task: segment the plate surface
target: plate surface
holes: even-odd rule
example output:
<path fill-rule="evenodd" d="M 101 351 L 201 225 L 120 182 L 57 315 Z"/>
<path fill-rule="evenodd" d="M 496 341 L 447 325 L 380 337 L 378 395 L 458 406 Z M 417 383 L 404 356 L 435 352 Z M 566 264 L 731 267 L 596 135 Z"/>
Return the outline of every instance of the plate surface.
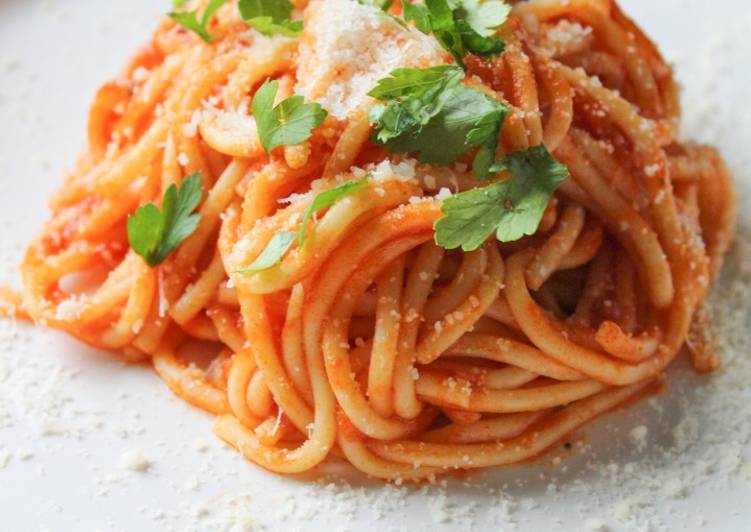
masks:
<path fill-rule="evenodd" d="M 124 367 L 113 356 L 91 350 L 57 333 L 36 330 L 7 320 L 0 321 L 0 529 L 7 531 L 316 530 L 441 531 L 460 530 L 751 530 L 751 513 L 751 295 L 751 106 L 747 105 L 751 83 L 751 6 L 741 0 L 683 0 L 628 0 L 623 6 L 652 36 L 675 66 L 683 87 L 685 136 L 719 145 L 737 177 L 742 215 L 739 238 L 712 304 L 724 368 L 710 379 L 693 375 L 680 360 L 670 369 L 668 393 L 641 403 L 635 408 L 603 419 L 576 436 L 572 452 L 549 456 L 542 464 L 503 469 L 418 489 L 373 484 L 354 477 L 347 480 L 278 478 L 246 462 L 211 435 L 212 418 L 177 400 L 151 372 L 141 367 Z M 3 0 L 0 9 L 0 281 L 15 283 L 23 245 L 45 220 L 46 201 L 83 142 L 88 105 L 98 85 L 114 75 L 133 50 L 147 38 L 168 1 L 93 2 L 89 0 Z M 123 454 L 140 451 L 151 464 L 142 474 L 122 467 Z"/>

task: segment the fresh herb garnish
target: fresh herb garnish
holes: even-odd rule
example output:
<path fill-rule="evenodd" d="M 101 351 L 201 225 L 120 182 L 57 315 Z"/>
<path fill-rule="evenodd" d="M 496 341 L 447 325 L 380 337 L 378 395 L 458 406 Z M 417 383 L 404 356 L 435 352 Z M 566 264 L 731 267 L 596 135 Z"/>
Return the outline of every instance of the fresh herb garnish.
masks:
<path fill-rule="evenodd" d="M 329 190 L 317 194 L 304 214 L 298 237 L 299 246 L 303 246 L 305 241 L 305 230 L 308 221 L 313 214 L 321 210 L 329 207 L 344 196 L 361 189 L 367 182 L 369 176 L 365 175 L 362 179 L 358 180 L 349 181 Z"/>
<path fill-rule="evenodd" d="M 491 166 L 490 171 L 510 173 L 507 179 L 482 188 L 471 189 L 445 199 L 441 208 L 444 216 L 435 223 L 435 242 L 446 249 L 462 248 L 465 252 L 478 249 L 494 231 L 500 242 L 510 242 L 535 233 L 553 193 L 569 176 L 567 168 L 555 160 L 542 144 L 527 150 L 509 154 L 501 162 Z"/>
<path fill-rule="evenodd" d="M 416 133 L 441 111 L 450 95 L 446 89 L 456 86 L 463 75 L 463 70 L 454 66 L 438 66 L 433 68 L 419 69 L 402 68 L 392 71 L 389 77 L 381 79 L 376 86 L 368 94 L 373 97 L 388 101 L 386 105 L 378 104 L 371 109 L 369 117 L 376 125 L 374 133 L 377 143 L 386 144 L 391 140 Z"/>
<path fill-rule="evenodd" d="M 248 268 L 240 270 L 234 273 L 247 274 L 267 269 L 277 265 L 290 248 L 296 238 L 300 248 L 305 244 L 305 232 L 308 221 L 313 214 L 323 209 L 330 207 L 344 196 L 361 189 L 367 182 L 369 175 L 365 175 L 362 179 L 349 181 L 317 194 L 304 213 L 301 225 L 297 233 L 288 231 L 280 231 L 275 234 L 258 257 Z"/>
<path fill-rule="evenodd" d="M 460 68 L 453 66 L 441 66 L 423 69 L 397 69 L 370 91 L 369 95 L 388 101 L 386 105 L 379 104 L 372 108 L 369 116 L 374 125 L 373 141 L 395 153 L 416 152 L 421 163 L 448 164 L 473 148 L 481 146 L 482 159 L 475 165 L 482 176 L 486 175 L 493 158 L 500 128 L 509 109 L 507 105 L 488 96 L 479 90 L 458 84 L 464 74 Z"/>
<path fill-rule="evenodd" d="M 357 2 L 363 5 L 371 5 L 379 8 L 384 11 L 387 11 L 393 4 L 395 0 L 357 0 Z"/>
<path fill-rule="evenodd" d="M 511 12 L 511 6 L 504 1 L 496 0 L 490 0 L 486 1 L 478 0 L 461 0 L 459 9 L 461 18 L 479 35 L 483 37 L 490 37 L 494 35 L 499 27 L 505 23 Z"/>
<path fill-rule="evenodd" d="M 303 28 L 303 22 L 298 20 L 291 20 L 290 16 L 294 6 L 287 0 L 240 0 L 238 5 L 242 19 L 248 24 L 259 32 L 265 35 L 270 36 L 277 34 L 293 37 L 297 35 Z"/>
<path fill-rule="evenodd" d="M 407 68 L 400 68 L 392 71 L 389 76 L 378 81 L 377 85 L 367 94 L 379 99 L 390 100 L 402 97 L 419 98 L 427 94 L 428 98 L 434 97 L 435 92 L 456 84 L 463 78 L 464 74 L 460 68 L 450 65 L 442 65 L 423 69 Z"/>
<path fill-rule="evenodd" d="M 289 250 L 297 235 L 293 232 L 287 231 L 278 231 L 271 239 L 261 253 L 250 266 L 242 270 L 237 271 L 234 273 L 248 274 L 268 269 L 278 264 L 285 253 Z"/>
<path fill-rule="evenodd" d="M 277 80 L 271 81 L 267 80 L 256 92 L 252 101 L 252 112 L 255 119 L 260 140 L 267 153 L 281 145 L 293 145 L 301 143 L 310 138 L 312 130 L 322 124 L 328 113 L 317 103 L 305 104 L 302 96 L 292 96 L 287 98 L 274 107 L 273 103 L 277 93 L 279 84 Z"/>
<path fill-rule="evenodd" d="M 199 17 L 198 9 L 191 11 L 178 11 L 184 4 L 186 0 L 173 0 L 173 6 L 174 10 L 168 14 L 175 21 L 186 29 L 195 33 L 206 42 L 211 44 L 212 38 L 208 30 L 208 25 L 215 14 L 228 0 L 210 0 L 203 14 Z"/>
<path fill-rule="evenodd" d="M 419 30 L 427 34 L 432 33 L 441 45 L 453 55 L 458 64 L 464 67 L 463 58 L 469 53 L 484 57 L 500 54 L 504 50 L 505 44 L 501 38 L 495 36 L 496 31 L 508 18 L 511 8 L 508 4 L 499 0 L 426 0 L 425 3 L 412 4 L 405 0 L 403 7 L 403 15 L 406 21 L 412 21 Z"/>
<path fill-rule="evenodd" d="M 164 193 L 161 210 L 153 203 L 140 206 L 127 220 L 127 229 L 128 241 L 135 252 L 143 258 L 149 266 L 153 267 L 161 263 L 188 237 L 194 232 L 201 218 L 200 214 L 192 214 L 202 198 L 201 177 L 197 172 L 185 178 L 179 188 L 173 183 Z"/>

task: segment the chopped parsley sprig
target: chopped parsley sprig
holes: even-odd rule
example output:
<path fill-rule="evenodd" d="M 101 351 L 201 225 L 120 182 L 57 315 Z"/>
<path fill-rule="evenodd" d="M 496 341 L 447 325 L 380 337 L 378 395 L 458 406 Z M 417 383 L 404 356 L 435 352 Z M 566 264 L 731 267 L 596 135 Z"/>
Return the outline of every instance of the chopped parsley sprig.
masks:
<path fill-rule="evenodd" d="M 180 11 L 186 0 L 173 0 L 173 11 L 167 15 L 186 29 L 194 32 L 203 40 L 208 43 L 212 43 L 212 38 L 208 30 L 208 26 L 215 13 L 229 0 L 210 0 L 206 8 L 200 17 L 198 9 L 190 11 Z"/>
<path fill-rule="evenodd" d="M 318 211 L 329 208 L 345 196 L 353 193 L 364 187 L 369 179 L 369 174 L 360 179 L 348 181 L 328 190 L 318 193 L 305 211 L 298 233 L 287 231 L 279 231 L 274 235 L 254 262 L 248 267 L 234 273 L 249 274 L 268 269 L 279 263 L 297 238 L 299 248 L 304 246 L 306 226 L 310 218 Z"/>
<path fill-rule="evenodd" d="M 302 247 L 305 242 L 305 234 L 307 223 L 312 215 L 323 209 L 329 208 L 340 199 L 345 196 L 359 190 L 365 186 L 370 176 L 366 175 L 362 179 L 349 181 L 316 195 L 314 199 L 304 213 L 298 236 L 298 244 Z"/>
<path fill-rule="evenodd" d="M 239 0 L 238 7 L 242 20 L 262 34 L 269 36 L 279 34 L 289 37 L 295 37 L 303 29 L 303 21 L 290 19 L 293 6 L 288 0 Z M 212 43 L 212 37 L 208 30 L 208 26 L 215 14 L 229 0 L 210 0 L 202 15 L 198 10 L 186 11 L 181 10 L 187 0 L 173 0 L 173 10 L 168 15 L 186 29 L 195 33 L 203 40 L 208 43 Z"/>
<path fill-rule="evenodd" d="M 452 54 L 459 66 L 447 65 L 421 69 L 399 68 L 378 83 L 368 94 L 382 101 L 372 107 L 369 117 L 374 126 L 372 141 L 393 153 L 414 153 L 421 162 L 446 165 L 474 150 L 473 171 L 478 180 L 487 180 L 505 173 L 502 180 L 454 195 L 444 200 L 441 208 L 443 215 L 435 224 L 435 242 L 443 248 L 470 251 L 478 248 L 493 234 L 502 242 L 513 241 L 535 233 L 553 193 L 570 175 L 565 166 L 557 162 L 543 145 L 509 155 L 497 163 L 495 156 L 503 123 L 510 107 L 475 88 L 463 85 L 465 57 L 470 54 L 486 57 L 502 53 L 506 44 L 498 34 L 499 29 L 507 20 L 512 7 L 502 0 L 429 0 L 414 4 L 403 0 L 403 16 L 425 34 L 433 34 L 443 48 Z M 195 174 L 186 178 L 179 189 L 173 185 L 165 193 L 161 210 L 153 204 L 142 206 L 128 221 L 128 236 L 131 247 L 152 266 L 162 263 L 196 228 L 201 216 L 193 213 L 201 199 L 200 176 Z M 280 145 L 295 145 L 309 139 L 314 129 L 323 123 L 328 113 L 317 103 L 305 103 L 301 96 L 291 96 L 274 105 L 279 83 L 268 79 L 254 95 L 252 109 L 261 142 L 267 153 Z M 318 211 L 329 208 L 343 197 L 365 186 L 367 177 L 350 181 L 316 195 L 304 214 L 298 231 L 280 231 L 275 234 L 252 264 L 236 273 L 250 274 L 276 266 L 297 240 L 298 247 L 305 246 L 305 231 L 311 217 Z M 290 20 L 293 7 L 289 0 L 238 0 L 241 19 L 264 35 L 296 36 L 302 29 L 302 22 Z M 207 42 L 212 42 L 208 27 L 216 11 L 228 0 L 210 0 L 204 12 L 180 10 L 185 0 L 175 0 L 172 18 Z M 393 0 L 356 0 L 387 12 Z"/>
<path fill-rule="evenodd" d="M 464 67 L 463 57 L 470 54 L 486 57 L 502 53 L 506 44 L 500 37 L 495 36 L 498 28 L 506 22 L 512 8 L 502 0 L 427 0 L 423 3 L 412 4 L 405 0 L 403 7 L 403 15 L 406 21 L 412 21 L 419 30 L 426 34 L 432 33 L 441 45 L 453 55 L 458 64 Z"/>
<path fill-rule="evenodd" d="M 492 165 L 491 171 L 506 172 L 510 175 L 505 180 L 480 188 L 471 189 L 445 199 L 441 209 L 444 216 L 435 223 L 435 242 L 446 249 L 460 248 L 466 252 L 479 248 L 493 232 L 500 242 L 510 242 L 535 233 L 553 193 L 570 176 L 567 168 L 555 160 L 543 144 L 526 150 L 509 154 L 499 163 Z"/>
<path fill-rule="evenodd" d="M 252 112 L 255 119 L 260 140 L 265 150 L 269 152 L 281 145 L 293 145 L 301 143 L 309 139 L 314 129 L 322 124 L 328 114 L 318 103 L 304 103 L 304 97 L 297 95 L 286 98 L 277 105 L 273 106 L 280 82 L 267 80 L 256 92 L 252 101 Z"/>
<path fill-rule="evenodd" d="M 292 246 L 297 236 L 296 232 L 286 231 L 279 231 L 272 237 L 263 250 L 251 265 L 244 269 L 234 272 L 241 274 L 249 274 L 271 268 L 280 262 L 282 258 Z"/>
<path fill-rule="evenodd" d="M 393 4 L 395 0 L 355 0 L 359 3 L 363 5 L 371 5 L 379 8 L 384 11 L 388 11 Z"/>
<path fill-rule="evenodd" d="M 375 105 L 371 110 L 369 117 L 374 124 L 373 141 L 394 153 L 415 152 L 421 162 L 445 165 L 455 161 L 459 157 L 474 148 L 479 147 L 474 166 L 478 177 L 488 177 L 489 168 L 492 163 L 500 129 L 509 107 L 479 90 L 459 84 L 464 75 L 459 67 L 447 65 L 422 69 L 403 68 L 392 71 L 389 77 L 380 80 L 375 88 L 368 94 L 388 103 Z"/>
<path fill-rule="evenodd" d="M 287 0 L 240 0 L 238 5 L 241 17 L 244 21 L 260 33 L 269 36 L 279 34 L 290 37 L 296 36 L 303 29 L 303 22 L 298 20 L 293 21 L 290 17 L 294 6 Z"/>
<path fill-rule="evenodd" d="M 174 183 L 167 189 L 163 197 L 161 209 L 151 202 L 138 208 L 134 215 L 128 216 L 127 223 L 128 241 L 135 252 L 142 257 L 151 268 L 160 264 L 187 238 L 195 231 L 201 218 L 201 214 L 193 214 L 202 197 L 201 175 L 196 173 L 185 178 L 179 188 Z"/>

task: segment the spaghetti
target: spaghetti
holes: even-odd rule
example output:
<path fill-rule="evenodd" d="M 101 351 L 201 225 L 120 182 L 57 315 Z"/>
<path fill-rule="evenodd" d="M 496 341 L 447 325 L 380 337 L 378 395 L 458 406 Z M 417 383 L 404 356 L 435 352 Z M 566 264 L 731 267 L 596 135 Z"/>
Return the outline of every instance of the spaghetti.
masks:
<path fill-rule="evenodd" d="M 499 149 L 507 153 L 543 144 L 572 174 L 555 193 L 535 234 L 507 244 L 491 239 L 474 251 L 445 250 L 434 243 L 434 229 L 445 195 L 480 186 L 465 163 L 439 167 L 392 154 L 371 142 L 366 81 L 380 69 L 447 63 L 451 58 L 426 37 L 349 0 L 298 0 L 306 28 L 299 39 L 262 36 L 241 23 L 232 2 L 219 10 L 209 28 L 214 39 L 209 45 L 165 17 L 150 42 L 137 52 L 118 78 L 100 88 L 89 113 L 88 146 L 51 202 L 52 216 L 23 259 L 23 310 L 38 323 L 61 329 L 96 347 L 121 351 L 128 362 L 148 362 L 176 395 L 218 416 L 214 432 L 259 466 L 286 475 L 310 470 L 331 456 L 341 457 L 366 474 L 389 480 L 423 479 L 454 469 L 482 468 L 526 461 L 550 448 L 580 426 L 646 392 L 684 345 L 697 371 L 710 372 L 718 363 L 707 336 L 702 303 L 734 235 L 735 207 L 732 179 L 714 148 L 678 142 L 679 98 L 671 71 L 654 46 L 612 0 L 540 0 L 514 3 L 510 20 L 502 28 L 506 51 L 490 60 L 467 56 L 468 82 L 511 107 L 501 132 Z M 129 246 L 125 222 L 140 204 L 159 201 L 169 186 L 196 172 L 201 174 L 203 190 L 198 228 L 162 265 L 150 268 Z M 265 153 L 249 109 L 254 92 L 268 78 L 278 80 L 281 97 L 298 91 L 328 107 L 329 115 L 306 142 Z M 279 230 L 297 231 L 314 194 L 370 173 L 369 182 L 307 222 L 307 243 L 295 246 L 272 268 L 242 274 Z M 363 18 L 384 63 L 326 63 L 358 45 L 338 36 L 327 14 L 343 11 Z"/>

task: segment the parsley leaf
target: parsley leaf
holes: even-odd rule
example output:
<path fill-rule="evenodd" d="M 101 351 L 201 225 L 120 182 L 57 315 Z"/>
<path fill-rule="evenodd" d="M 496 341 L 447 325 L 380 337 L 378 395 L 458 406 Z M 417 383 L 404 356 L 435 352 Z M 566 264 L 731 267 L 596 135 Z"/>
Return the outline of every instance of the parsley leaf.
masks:
<path fill-rule="evenodd" d="M 390 100 L 387 105 L 376 105 L 371 109 L 370 120 L 374 123 L 373 142 L 384 146 L 393 153 L 416 152 L 421 163 L 449 164 L 474 147 L 481 146 L 484 157 L 476 166 L 484 178 L 492 161 L 500 129 L 509 107 L 491 98 L 479 90 L 460 85 L 462 71 L 453 65 L 423 69 L 397 69 L 387 78 L 382 79 L 369 95 L 383 99 Z"/>
<path fill-rule="evenodd" d="M 275 23 L 271 17 L 256 17 L 245 21 L 260 33 L 267 36 L 272 36 L 276 34 L 280 34 L 289 37 L 294 37 L 302 31 L 304 22 L 300 21 L 285 20 L 279 23 Z"/>
<path fill-rule="evenodd" d="M 412 21 L 417 29 L 423 33 L 428 34 L 432 32 L 431 18 L 431 14 L 426 4 L 413 4 L 405 0 L 403 3 L 403 16 L 406 21 Z"/>
<path fill-rule="evenodd" d="M 483 2 L 479 0 L 427 0 L 422 4 L 411 4 L 405 1 L 403 8 L 403 13 L 405 20 L 414 22 L 415 26 L 424 33 L 433 33 L 441 46 L 452 54 L 459 65 L 464 67 L 463 58 L 470 53 L 483 57 L 500 54 L 506 45 L 501 38 L 493 36 L 496 31 L 507 19 L 511 9 L 509 5 L 499 0 L 488 0 Z"/>
<path fill-rule="evenodd" d="M 199 19 L 198 10 L 188 11 L 176 11 L 183 6 L 185 0 L 173 0 L 173 6 L 175 10 L 171 12 L 167 15 L 186 29 L 194 32 L 207 43 L 211 43 L 212 38 L 208 31 L 208 25 L 211 20 L 220 7 L 225 4 L 228 0 L 210 0 L 202 16 Z"/>
<path fill-rule="evenodd" d="M 464 19 L 476 34 L 486 38 L 494 35 L 497 28 L 504 24 L 508 18 L 511 12 L 511 6 L 502 1 L 496 0 L 483 1 L 477 0 L 462 0 L 460 9 Z"/>
<path fill-rule="evenodd" d="M 303 247 L 305 240 L 305 230 L 309 219 L 317 211 L 330 207 L 340 199 L 346 195 L 361 189 L 367 182 L 369 175 L 365 175 L 362 179 L 349 181 L 316 195 L 304 214 L 300 228 L 298 232 L 280 231 L 275 234 L 258 257 L 248 268 L 234 272 L 242 274 L 248 274 L 270 268 L 278 264 L 297 238 L 299 247 Z"/>
<path fill-rule="evenodd" d="M 509 108 L 503 104 L 504 108 L 502 115 L 492 114 L 488 114 L 479 122 L 475 128 L 468 133 L 468 143 L 475 145 L 481 145 L 473 161 L 473 170 L 475 177 L 479 180 L 484 180 L 492 178 L 498 170 L 493 170 L 496 149 L 498 145 L 502 125 Z"/>
<path fill-rule="evenodd" d="M 295 232 L 285 231 L 279 231 L 273 236 L 259 256 L 256 259 L 248 268 L 236 271 L 235 273 L 248 274 L 268 269 L 278 264 L 283 256 L 291 247 L 296 237 Z"/>
<path fill-rule="evenodd" d="M 289 0 L 240 0 L 238 5 L 242 19 L 260 33 L 269 36 L 280 34 L 290 37 L 296 36 L 303 28 L 303 21 L 290 21 L 290 17 L 293 7 Z"/>
<path fill-rule="evenodd" d="M 446 89 L 457 85 L 463 74 L 460 68 L 453 66 L 439 66 L 431 68 L 419 69 L 402 68 L 392 71 L 389 77 L 381 79 L 368 95 L 384 100 L 392 100 L 386 105 L 377 105 L 372 108 L 368 118 L 377 125 L 374 132 L 377 142 L 385 144 L 405 133 L 417 132 L 441 111 L 450 95 Z"/>
<path fill-rule="evenodd" d="M 287 0 L 240 0 L 238 6 L 243 19 L 248 19 L 261 16 L 270 17 L 276 22 L 289 18 L 294 6 Z"/>
<path fill-rule="evenodd" d="M 201 214 L 193 214 L 202 197 L 201 176 L 197 173 L 185 178 L 179 188 L 173 183 L 164 194 L 161 210 L 153 202 L 139 207 L 134 215 L 128 216 L 127 223 L 128 241 L 135 252 L 145 259 L 148 265 L 153 267 L 161 263 L 188 237 L 194 232 L 201 218 Z"/>
<path fill-rule="evenodd" d="M 394 4 L 394 0 L 357 0 L 357 2 L 363 5 L 372 5 L 386 11 Z"/>
<path fill-rule="evenodd" d="M 267 152 L 281 145 L 293 145 L 301 143 L 310 138 L 312 130 L 322 124 L 328 113 L 317 103 L 305 104 L 303 96 L 293 96 L 285 99 L 275 107 L 272 106 L 278 90 L 279 82 L 266 80 L 253 97 L 252 104 L 252 113 L 255 118 L 259 136 L 262 144 Z"/>
<path fill-rule="evenodd" d="M 318 194 L 316 196 L 307 209 L 304 214 L 298 236 L 299 245 L 303 247 L 305 240 L 305 231 L 307 223 L 311 216 L 316 212 L 322 209 L 330 207 L 337 201 L 346 195 L 361 189 L 367 182 L 369 176 L 367 175 L 359 180 L 348 181 L 336 187 Z"/>
<path fill-rule="evenodd" d="M 376 86 L 367 94 L 379 99 L 393 99 L 405 96 L 420 97 L 434 89 L 438 89 L 448 86 L 457 84 L 463 77 L 463 71 L 457 67 L 449 65 L 443 65 L 424 69 L 402 68 L 393 70 L 388 77 L 380 79 Z"/>
<path fill-rule="evenodd" d="M 510 242 L 535 233 L 553 193 L 569 176 L 567 168 L 555 160 L 542 144 L 524 151 L 512 153 L 498 164 L 492 166 L 493 171 L 508 171 L 511 175 L 504 181 L 492 184 L 483 188 L 471 189 L 447 198 L 441 208 L 444 216 L 435 223 L 435 242 L 446 249 L 462 248 L 465 252 L 479 248 L 494 231 L 500 242 Z"/>
<path fill-rule="evenodd" d="M 440 112 L 431 118 L 429 122 L 416 133 L 408 132 L 384 144 L 388 150 L 396 153 L 407 152 L 417 152 L 419 161 L 444 165 L 452 162 L 472 148 L 488 141 L 488 136 L 494 135 L 500 126 L 507 111 L 507 107 L 477 90 L 462 86 L 458 86 L 447 93 L 446 102 Z"/>

